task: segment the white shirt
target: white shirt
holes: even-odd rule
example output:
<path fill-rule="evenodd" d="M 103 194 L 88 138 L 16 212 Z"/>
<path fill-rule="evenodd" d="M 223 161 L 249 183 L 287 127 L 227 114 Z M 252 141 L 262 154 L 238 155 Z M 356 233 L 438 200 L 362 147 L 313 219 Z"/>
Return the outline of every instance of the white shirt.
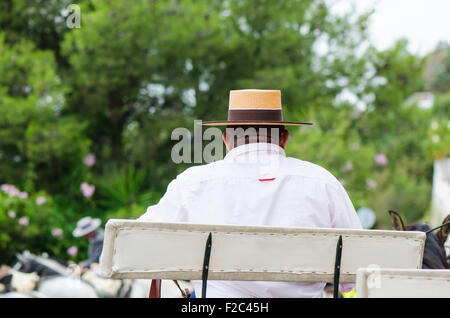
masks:
<path fill-rule="evenodd" d="M 315 164 L 286 156 L 284 150 L 277 145 L 265 143 L 251 143 L 233 148 L 222 160 L 204 165 L 188 168 L 168 185 L 167 191 L 158 204 L 148 207 L 147 211 L 138 220 L 169 222 L 185 222 L 207 224 L 227 224 L 335 228 L 362 228 L 359 219 L 345 190 L 339 181 L 327 170 Z M 272 298 L 277 297 L 322 297 L 324 283 L 210 281 L 207 286 L 207 297 L 239 298 L 258 297 Z M 192 281 L 197 295 L 201 295 L 201 281 Z"/>

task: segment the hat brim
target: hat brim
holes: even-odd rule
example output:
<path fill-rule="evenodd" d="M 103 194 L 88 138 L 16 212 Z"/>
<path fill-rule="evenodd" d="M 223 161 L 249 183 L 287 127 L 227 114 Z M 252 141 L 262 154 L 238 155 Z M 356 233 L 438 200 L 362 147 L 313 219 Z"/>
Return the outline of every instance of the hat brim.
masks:
<path fill-rule="evenodd" d="M 286 126 L 292 126 L 309 125 L 313 125 L 313 123 L 307 122 L 294 122 L 290 121 L 276 122 L 267 122 L 247 121 L 243 120 L 241 121 L 214 121 L 202 122 L 202 125 L 209 126 L 224 126 L 233 125 L 237 126 L 244 125 L 255 125 Z"/>
<path fill-rule="evenodd" d="M 81 237 L 85 235 L 90 233 L 95 230 L 100 226 L 101 222 L 101 220 L 99 219 L 93 219 L 89 227 L 85 228 L 86 229 L 76 228 L 72 233 L 74 237 Z"/>

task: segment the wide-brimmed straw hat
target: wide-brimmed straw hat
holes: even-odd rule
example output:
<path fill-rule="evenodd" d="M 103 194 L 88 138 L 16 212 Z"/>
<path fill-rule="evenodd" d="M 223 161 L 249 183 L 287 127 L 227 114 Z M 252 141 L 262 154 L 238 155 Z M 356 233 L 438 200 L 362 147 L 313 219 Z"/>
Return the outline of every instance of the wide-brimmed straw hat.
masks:
<path fill-rule="evenodd" d="M 73 236 L 76 237 L 80 237 L 90 233 L 95 230 L 100 226 L 101 222 L 101 220 L 97 218 L 91 218 L 90 216 L 86 216 L 77 222 L 77 226 L 73 232 Z"/>
<path fill-rule="evenodd" d="M 242 89 L 244 90 L 230 90 L 229 100 L 228 121 L 213 121 L 203 122 L 202 125 L 212 126 L 235 125 L 299 125 L 312 125 L 312 123 L 306 122 L 283 121 L 282 114 L 281 91 L 279 90 Z"/>

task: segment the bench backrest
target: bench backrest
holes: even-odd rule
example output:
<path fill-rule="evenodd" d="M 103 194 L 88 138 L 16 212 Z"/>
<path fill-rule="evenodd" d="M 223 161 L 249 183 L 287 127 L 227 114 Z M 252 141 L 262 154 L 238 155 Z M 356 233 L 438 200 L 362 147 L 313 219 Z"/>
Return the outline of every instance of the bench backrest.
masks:
<path fill-rule="evenodd" d="M 186 223 L 159 223 L 112 219 L 107 222 L 101 265 L 103 275 L 113 278 L 161 279 L 201 280 L 207 236 L 212 232 L 212 243 L 208 279 L 213 280 L 297 281 L 310 282 L 333 282 L 336 248 L 339 236 L 342 236 L 342 256 L 340 274 L 340 282 L 355 282 L 357 269 L 375 264 L 381 267 L 417 269 L 421 268 L 425 238 L 424 232 L 338 229 L 278 227 L 194 224 Z"/>
<path fill-rule="evenodd" d="M 420 269 L 416 270 L 398 269 L 361 268 L 357 271 L 356 290 L 356 297 L 361 298 L 450 298 L 450 270 L 424 270 Z"/>

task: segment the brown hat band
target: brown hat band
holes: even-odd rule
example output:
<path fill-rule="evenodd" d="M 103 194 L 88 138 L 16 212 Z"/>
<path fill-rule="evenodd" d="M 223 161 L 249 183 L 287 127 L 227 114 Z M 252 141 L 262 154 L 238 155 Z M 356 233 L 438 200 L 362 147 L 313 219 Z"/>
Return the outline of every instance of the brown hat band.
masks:
<path fill-rule="evenodd" d="M 271 109 L 230 109 L 228 112 L 228 121 L 246 121 L 269 122 L 282 122 L 282 112 L 280 108 L 275 110 Z"/>

